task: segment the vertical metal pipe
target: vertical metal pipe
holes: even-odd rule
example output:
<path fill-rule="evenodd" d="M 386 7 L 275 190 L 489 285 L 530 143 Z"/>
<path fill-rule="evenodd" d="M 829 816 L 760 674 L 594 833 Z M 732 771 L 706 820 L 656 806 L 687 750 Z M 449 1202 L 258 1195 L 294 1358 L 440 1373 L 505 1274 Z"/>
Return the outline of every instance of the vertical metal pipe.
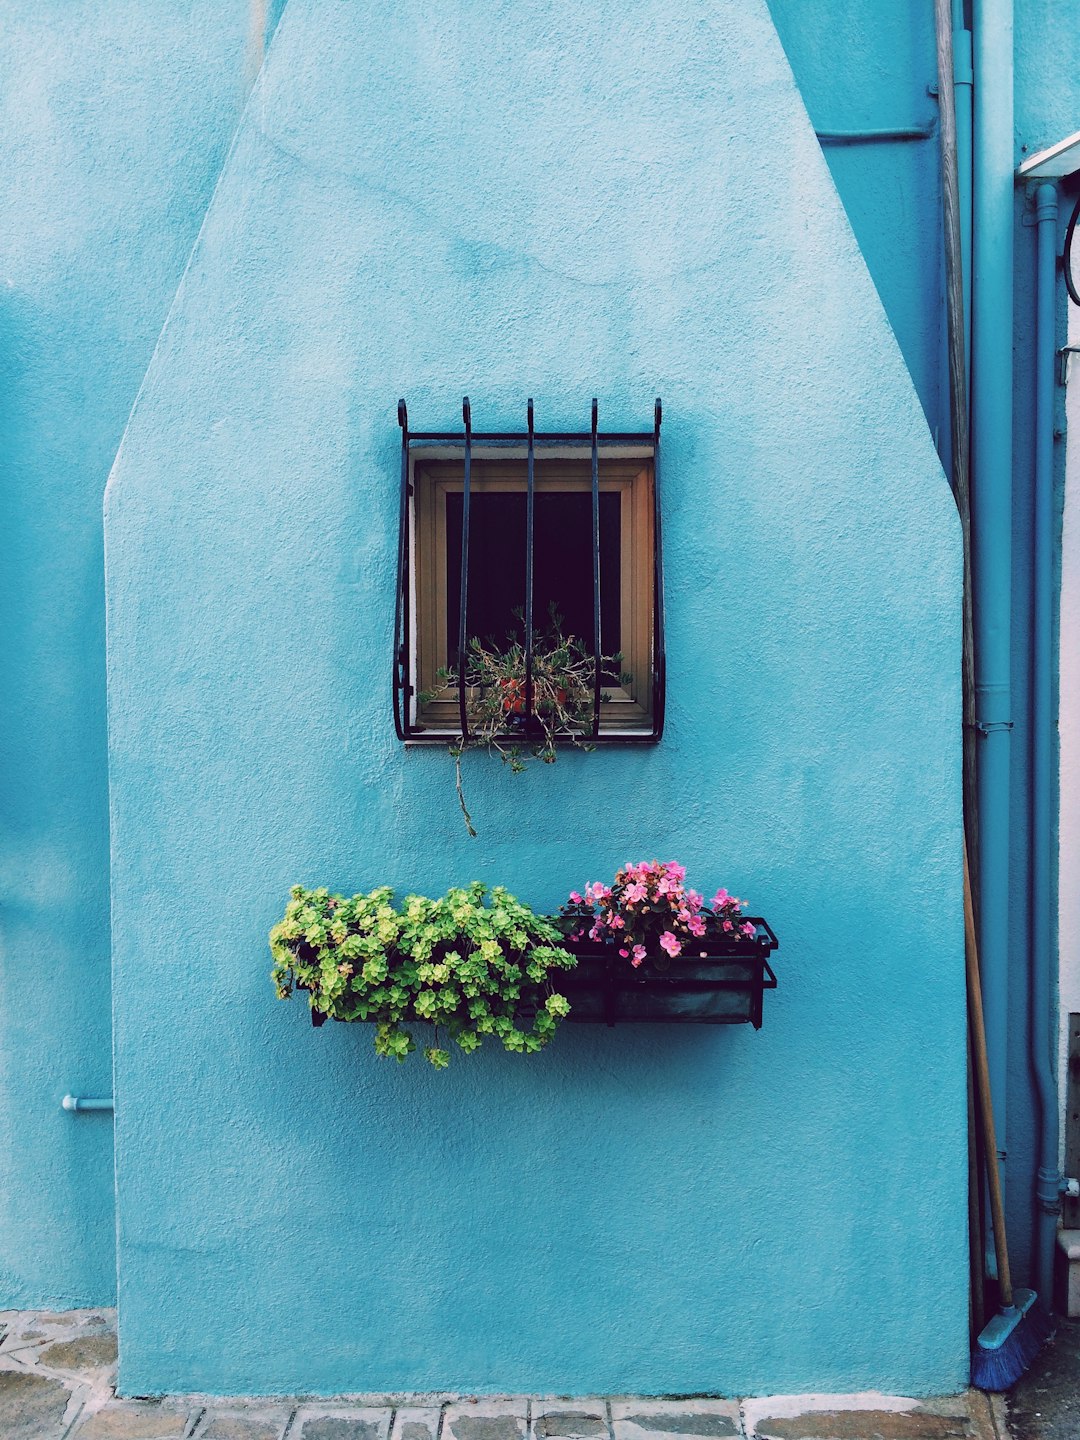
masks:
<path fill-rule="evenodd" d="M 963 0 L 952 0 L 953 52 L 953 88 L 955 119 L 961 243 L 961 261 L 965 339 L 965 374 L 970 377 L 971 369 L 971 279 L 972 257 L 972 136 L 973 90 L 972 34 L 965 26 Z"/>
<path fill-rule="evenodd" d="M 598 403 L 594 396 L 591 409 L 591 460 L 592 508 L 593 588 L 594 643 L 594 685 L 592 738 L 599 736 L 601 696 L 601 660 L 602 654 L 601 631 L 601 595 L 599 489 L 598 480 L 598 441 L 597 436 L 598 414 Z"/>
<path fill-rule="evenodd" d="M 527 725 L 533 714 L 533 633 L 534 577 L 534 509 L 535 465 L 534 408 L 533 399 L 529 398 L 527 404 L 528 436 L 527 470 L 526 560 L 525 643 L 525 716 Z"/>
<path fill-rule="evenodd" d="M 464 397 L 462 409 L 465 433 L 460 585 L 459 602 L 458 685 L 459 720 L 462 740 L 468 740 L 468 728 L 466 694 L 467 626 L 469 532 L 471 487 L 471 409 L 468 397 Z"/>
<path fill-rule="evenodd" d="M 974 594 L 976 721 L 980 737 L 978 775 L 980 870 L 978 879 L 980 947 L 992 1091 L 1001 1163 L 1006 1155 L 1007 1099 L 1010 754 L 1011 746 L 1012 426 L 1013 243 L 1014 231 L 1013 0 L 974 0 L 974 92 L 972 338 L 973 583 Z"/>
<path fill-rule="evenodd" d="M 1054 726 L 1052 687 L 1052 625 L 1054 518 L 1054 424 L 1056 337 L 1058 196 L 1055 184 L 1042 183 L 1034 193 L 1037 234 L 1035 413 L 1032 532 L 1033 536 L 1032 601 L 1031 780 L 1032 797 L 1029 1058 L 1035 1089 L 1039 1144 L 1035 1182 L 1037 1210 L 1037 1288 L 1046 1304 L 1051 1304 L 1057 1219 L 1060 1208 L 1060 1173 L 1058 1167 L 1058 1109 L 1051 1005 L 1053 996 L 1052 933 L 1053 748 Z"/>

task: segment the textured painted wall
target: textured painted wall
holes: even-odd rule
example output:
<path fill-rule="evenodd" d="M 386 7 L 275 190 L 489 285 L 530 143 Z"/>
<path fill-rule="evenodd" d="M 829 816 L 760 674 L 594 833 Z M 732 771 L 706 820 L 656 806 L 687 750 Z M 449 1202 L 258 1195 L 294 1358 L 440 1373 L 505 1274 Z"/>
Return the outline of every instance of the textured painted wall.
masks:
<path fill-rule="evenodd" d="M 106 498 L 122 1379 L 125 1391 L 449 1388 L 572 1391 L 950 1390 L 967 1376 L 963 996 L 959 886 L 958 548 L 953 509 L 921 411 L 762 3 L 534 6 L 467 3 L 441 9 L 376 0 L 362 28 L 344 0 L 292 0 L 246 115 L 121 448 Z M 577 756 L 516 779 L 482 756 L 466 767 L 480 839 L 464 834 L 446 755 L 396 744 L 389 710 L 399 393 L 419 426 L 453 425 L 465 390 L 484 426 L 516 426 L 529 393 L 545 427 L 580 425 L 595 393 L 606 425 L 639 427 L 663 394 L 670 728 L 658 749 Z M 760 905 L 782 934 L 781 981 L 762 1030 L 570 1029 L 530 1061 L 484 1051 L 443 1074 L 376 1061 L 366 1026 L 310 1029 L 302 1006 L 272 999 L 264 938 L 293 880 L 430 889 L 479 875 L 552 907 L 571 885 L 648 854 L 677 855 L 705 885 L 725 881 Z"/>
<path fill-rule="evenodd" d="M 946 386 L 939 141 L 936 129 L 926 139 L 825 145 L 823 152 L 923 405 L 928 423 L 938 442 L 948 442 L 949 416 Z M 800 0 L 769 0 L 769 7 L 809 114 L 817 130 L 833 132 L 936 126 L 938 106 L 929 89 L 937 84 L 933 8 L 917 0 L 881 5 L 869 0 L 831 0 L 825 4 Z M 786 207 L 791 214 L 798 202 L 793 194 Z"/>
<path fill-rule="evenodd" d="M 0 926 L 0 1306 L 106 1304 L 115 1292 L 112 1126 L 108 1116 L 72 1117 L 59 1109 L 64 1091 L 111 1094 L 107 765 L 101 500 L 110 465 L 262 52 L 246 0 L 227 6 L 206 0 L 179 7 L 134 0 L 56 5 L 7 0 L 0 51 L 3 217 L 0 221 L 0 393 L 0 478 L 4 511 L 4 557 L 0 570 L 3 688 L 0 697 Z"/>

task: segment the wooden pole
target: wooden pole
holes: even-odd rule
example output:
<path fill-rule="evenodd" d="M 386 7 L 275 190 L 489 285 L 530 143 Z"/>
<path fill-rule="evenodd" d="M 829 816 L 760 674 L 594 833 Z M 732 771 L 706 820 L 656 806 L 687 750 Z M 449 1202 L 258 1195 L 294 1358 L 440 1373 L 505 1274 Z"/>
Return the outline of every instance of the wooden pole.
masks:
<path fill-rule="evenodd" d="M 953 64 L 951 0 L 935 0 L 943 211 L 952 462 L 952 487 L 961 523 L 964 574 L 962 628 L 963 777 L 964 823 L 969 865 L 973 883 L 978 874 L 978 828 L 977 824 L 974 648 L 971 555 L 970 450 L 969 443 L 962 256 Z"/>

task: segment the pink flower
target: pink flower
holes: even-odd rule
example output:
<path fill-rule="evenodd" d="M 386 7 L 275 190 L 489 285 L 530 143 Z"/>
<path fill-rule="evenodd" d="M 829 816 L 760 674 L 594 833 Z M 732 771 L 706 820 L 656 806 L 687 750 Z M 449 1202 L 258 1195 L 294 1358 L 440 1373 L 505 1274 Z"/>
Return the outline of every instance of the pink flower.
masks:
<path fill-rule="evenodd" d="M 636 967 L 641 965 L 646 957 L 646 947 L 640 944 L 634 944 L 633 951 L 632 965 Z"/>
<path fill-rule="evenodd" d="M 682 947 L 681 943 L 671 931 L 664 931 L 659 938 L 659 943 L 661 947 L 672 959 L 681 953 Z"/>
<path fill-rule="evenodd" d="M 668 862 L 664 868 L 669 876 L 674 879 L 680 881 L 684 879 L 686 872 L 685 867 L 675 862 Z"/>
<path fill-rule="evenodd" d="M 743 934 L 750 936 L 754 936 L 756 933 L 756 927 L 749 922 L 744 924 L 740 927 Z"/>
<path fill-rule="evenodd" d="M 579 905 L 584 903 L 582 895 L 576 891 L 571 891 L 568 899 L 573 903 Z"/>
<path fill-rule="evenodd" d="M 630 952 L 624 948 L 620 948 L 619 955 L 624 958 L 628 958 Z"/>
<path fill-rule="evenodd" d="M 609 917 L 607 922 L 610 928 L 617 929 L 624 928 L 624 921 L 621 915 L 616 912 L 609 912 Z"/>
<path fill-rule="evenodd" d="M 716 894 L 712 903 L 715 908 L 720 909 L 727 905 L 731 902 L 731 897 L 725 888 L 720 888 Z"/>
<path fill-rule="evenodd" d="M 723 923 L 722 928 L 725 932 L 729 932 L 733 930 L 733 923 L 729 920 L 725 920 Z"/>
<path fill-rule="evenodd" d="M 635 882 L 628 887 L 624 893 L 624 900 L 631 904 L 643 901 L 647 896 L 647 890 L 645 885 L 639 882 Z"/>
<path fill-rule="evenodd" d="M 687 925 L 690 934 L 696 937 L 701 937 L 705 932 L 705 921 L 698 915 L 694 915 L 688 920 Z"/>

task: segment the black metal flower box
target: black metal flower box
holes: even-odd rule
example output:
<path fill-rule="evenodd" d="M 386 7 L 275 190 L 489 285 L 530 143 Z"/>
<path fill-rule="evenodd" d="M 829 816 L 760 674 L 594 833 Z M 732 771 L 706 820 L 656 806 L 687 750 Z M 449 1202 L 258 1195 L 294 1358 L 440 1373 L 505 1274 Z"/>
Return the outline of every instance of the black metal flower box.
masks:
<path fill-rule="evenodd" d="M 635 969 L 615 946 L 567 942 L 567 947 L 579 958 L 575 969 L 553 973 L 552 978 L 571 1004 L 568 1021 L 612 1025 L 624 1022 L 722 1024 L 749 1023 L 756 1029 L 761 1028 L 764 990 L 775 989 L 778 981 L 767 960 L 779 943 L 768 924 L 759 917 L 748 917 L 757 929 L 753 937 L 741 936 L 721 944 L 710 938 L 706 955 L 648 958 Z"/>

